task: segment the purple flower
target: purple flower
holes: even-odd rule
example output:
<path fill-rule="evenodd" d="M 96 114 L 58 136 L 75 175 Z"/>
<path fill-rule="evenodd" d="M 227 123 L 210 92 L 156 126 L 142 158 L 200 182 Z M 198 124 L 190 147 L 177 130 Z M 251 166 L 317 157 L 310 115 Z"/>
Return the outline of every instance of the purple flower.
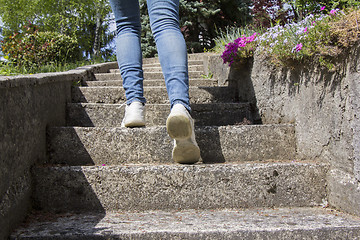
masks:
<path fill-rule="evenodd" d="M 330 15 L 331 15 L 335 16 L 337 12 L 339 9 L 333 9 L 330 11 Z"/>
<path fill-rule="evenodd" d="M 303 47 L 302 43 L 300 43 L 296 45 L 295 50 L 297 52 L 299 52 L 302 48 Z"/>
<path fill-rule="evenodd" d="M 246 44 L 250 43 L 256 39 L 257 35 L 257 33 L 255 33 L 249 37 L 243 36 L 234 40 L 234 42 L 229 43 L 225 46 L 225 50 L 221 56 L 225 65 L 227 62 L 230 67 L 234 61 L 235 57 L 237 56 L 237 52 L 242 48 L 246 46 Z"/>

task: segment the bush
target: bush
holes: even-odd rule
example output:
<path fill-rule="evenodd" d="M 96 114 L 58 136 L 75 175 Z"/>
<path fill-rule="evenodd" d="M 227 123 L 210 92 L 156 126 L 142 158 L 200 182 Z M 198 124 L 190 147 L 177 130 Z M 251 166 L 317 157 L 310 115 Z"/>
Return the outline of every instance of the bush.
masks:
<path fill-rule="evenodd" d="M 56 32 L 39 32 L 35 25 L 29 24 L 23 28 L 24 30 L 19 33 L 17 32 L 8 37 L 6 37 L 1 41 L 2 49 L 6 59 L 15 66 L 19 67 L 32 68 L 51 63 L 72 62 L 76 61 L 80 59 L 80 53 L 76 39 Z"/>

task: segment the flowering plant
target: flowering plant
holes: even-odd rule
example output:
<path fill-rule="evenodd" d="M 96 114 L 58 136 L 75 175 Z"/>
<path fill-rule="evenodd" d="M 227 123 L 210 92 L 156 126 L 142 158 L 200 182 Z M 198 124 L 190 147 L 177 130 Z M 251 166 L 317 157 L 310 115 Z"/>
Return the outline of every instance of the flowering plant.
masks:
<path fill-rule="evenodd" d="M 287 24 L 283 26 L 279 25 L 269 28 L 261 35 L 256 33 L 249 37 L 242 36 L 234 41 L 229 43 L 225 46 L 225 50 L 221 56 L 224 62 L 230 66 L 239 59 L 251 56 L 256 48 L 271 59 L 273 63 L 284 65 L 288 64 L 288 60 L 292 59 L 297 61 L 306 59 L 316 54 L 319 63 L 331 69 L 333 65 L 328 62 L 324 62 L 324 56 L 334 56 L 341 52 L 341 48 L 349 46 L 352 42 L 357 41 L 360 31 L 357 27 L 359 10 L 350 10 L 346 13 L 337 9 L 333 9 L 326 14 L 325 6 L 320 9 L 324 13 L 316 15 L 311 14 L 301 21 Z"/>
<path fill-rule="evenodd" d="M 231 66 L 237 58 L 246 58 L 251 57 L 256 46 L 255 42 L 257 37 L 257 33 L 253 33 L 250 37 L 243 36 L 239 38 L 238 38 L 232 42 L 228 43 L 225 47 L 225 50 L 221 56 L 221 59 L 222 57 L 224 63 L 228 63 L 229 66 Z"/>

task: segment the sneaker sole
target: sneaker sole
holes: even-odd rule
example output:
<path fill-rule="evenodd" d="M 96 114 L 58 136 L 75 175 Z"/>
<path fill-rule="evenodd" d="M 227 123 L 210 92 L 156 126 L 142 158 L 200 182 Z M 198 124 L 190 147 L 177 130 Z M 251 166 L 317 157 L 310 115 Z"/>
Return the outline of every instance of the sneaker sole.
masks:
<path fill-rule="evenodd" d="M 173 150 L 173 160 L 178 163 L 185 164 L 192 164 L 198 162 L 200 158 L 200 149 L 190 141 L 188 140 L 177 140 L 176 142 L 176 146 Z"/>
<path fill-rule="evenodd" d="M 166 122 L 166 125 L 167 131 L 170 137 L 177 140 L 182 139 L 186 139 L 191 137 L 192 131 L 191 127 L 191 123 L 188 117 L 181 115 L 176 115 L 174 116 L 169 116 Z"/>

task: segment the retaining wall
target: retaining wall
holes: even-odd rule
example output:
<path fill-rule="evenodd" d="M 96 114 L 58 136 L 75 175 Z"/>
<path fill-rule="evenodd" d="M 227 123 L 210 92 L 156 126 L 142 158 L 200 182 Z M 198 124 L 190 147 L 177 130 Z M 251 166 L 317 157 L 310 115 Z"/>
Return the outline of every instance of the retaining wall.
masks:
<path fill-rule="evenodd" d="M 328 201 L 332 206 L 353 214 L 360 215 L 360 41 L 336 59 L 336 71 L 330 71 L 316 63 L 305 65 L 294 65 L 290 67 L 276 67 L 269 65 L 267 60 L 258 55 L 246 62 L 230 68 L 223 64 L 219 56 L 214 55 L 205 57 L 207 74 L 212 73 L 216 78 L 223 79 L 219 84 L 228 84 L 237 89 L 238 100 L 251 102 L 254 113 L 254 119 L 259 123 L 295 123 L 297 143 L 297 159 L 303 159 L 330 162 L 331 168 L 328 177 Z"/>
<path fill-rule="evenodd" d="M 106 72 L 109 68 L 113 67 L 114 63 L 108 63 L 85 67 L 72 71 L 61 73 L 40 74 L 12 77 L 0 77 L 0 239 L 5 239 L 13 228 L 18 224 L 21 223 L 31 208 L 31 203 L 32 181 L 30 171 L 31 167 L 35 164 L 46 162 L 46 130 L 47 126 L 65 126 L 66 103 L 71 100 L 71 88 L 72 84 L 82 80 L 94 78 L 94 72 Z"/>

